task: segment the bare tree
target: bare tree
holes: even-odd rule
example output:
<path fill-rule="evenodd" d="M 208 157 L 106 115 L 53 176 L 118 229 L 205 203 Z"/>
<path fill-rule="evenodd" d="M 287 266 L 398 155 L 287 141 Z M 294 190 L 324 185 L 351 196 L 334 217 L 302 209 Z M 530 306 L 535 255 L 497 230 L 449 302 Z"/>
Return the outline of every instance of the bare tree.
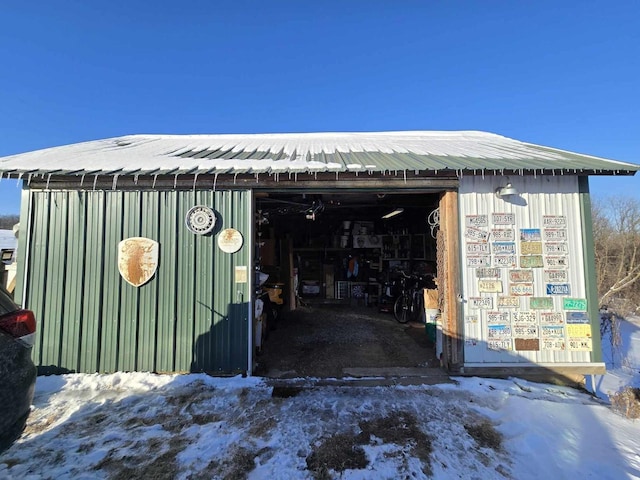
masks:
<path fill-rule="evenodd" d="M 17 215 L 4 215 L 0 216 L 0 229 L 12 229 L 15 224 L 19 222 L 19 216 Z"/>
<path fill-rule="evenodd" d="M 640 309 L 640 203 L 637 199 L 622 197 L 614 197 L 601 201 L 595 201 L 592 210 L 596 264 L 596 270 L 598 278 L 598 288 L 600 305 L 607 304 L 621 314 L 637 313 Z"/>

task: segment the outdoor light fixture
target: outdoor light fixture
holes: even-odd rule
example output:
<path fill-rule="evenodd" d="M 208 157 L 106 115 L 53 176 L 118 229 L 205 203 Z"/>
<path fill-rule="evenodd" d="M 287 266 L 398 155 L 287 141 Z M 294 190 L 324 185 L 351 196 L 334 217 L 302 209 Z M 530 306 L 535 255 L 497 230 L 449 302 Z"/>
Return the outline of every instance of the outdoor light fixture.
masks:
<path fill-rule="evenodd" d="M 400 214 L 403 213 L 404 209 L 402 208 L 397 208 L 391 212 L 386 214 L 381 217 L 383 219 L 387 219 Z"/>
<path fill-rule="evenodd" d="M 324 204 L 319 200 L 312 202 L 312 206 L 305 211 L 305 215 L 306 219 L 315 221 L 316 217 L 316 215 L 323 211 L 324 209 Z"/>
<path fill-rule="evenodd" d="M 496 196 L 499 198 L 512 195 L 518 195 L 519 193 L 517 189 L 509 182 L 503 187 L 498 187 L 495 192 Z"/>

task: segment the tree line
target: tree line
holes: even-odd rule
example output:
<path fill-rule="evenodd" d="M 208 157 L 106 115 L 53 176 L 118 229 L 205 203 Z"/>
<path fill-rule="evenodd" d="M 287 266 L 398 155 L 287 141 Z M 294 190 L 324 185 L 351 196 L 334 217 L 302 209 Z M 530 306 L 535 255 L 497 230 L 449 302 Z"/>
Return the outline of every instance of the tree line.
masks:
<path fill-rule="evenodd" d="M 19 215 L 3 215 L 1 216 L 0 217 L 0 229 L 7 230 L 9 230 L 13 228 L 13 226 L 19 222 Z"/>
<path fill-rule="evenodd" d="M 613 197 L 605 199 L 597 199 L 592 206 L 592 213 L 597 281 L 600 305 L 607 305 L 609 309 L 623 316 L 640 313 L 640 200 L 626 197 Z"/>

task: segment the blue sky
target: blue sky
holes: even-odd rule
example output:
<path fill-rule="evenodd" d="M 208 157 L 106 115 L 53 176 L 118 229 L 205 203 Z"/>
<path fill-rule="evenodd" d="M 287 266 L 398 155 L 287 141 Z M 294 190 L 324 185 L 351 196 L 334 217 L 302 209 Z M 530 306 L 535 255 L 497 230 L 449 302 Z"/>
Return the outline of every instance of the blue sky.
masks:
<path fill-rule="evenodd" d="M 0 78 L 0 156 L 71 143 L 134 133 L 227 133 L 408 130 L 485 130 L 525 141 L 640 164 L 640 1 L 547 1 L 525 2 L 501 1 L 269 1 L 201 1 L 175 2 L 124 0 L 64 2 L 5 0 L 0 7 L 0 59 L 4 70 Z M 622 194 L 640 197 L 640 176 L 592 179 L 591 186 L 595 196 Z M 5 179 L 0 182 L 0 214 L 18 213 L 19 189 Z"/>

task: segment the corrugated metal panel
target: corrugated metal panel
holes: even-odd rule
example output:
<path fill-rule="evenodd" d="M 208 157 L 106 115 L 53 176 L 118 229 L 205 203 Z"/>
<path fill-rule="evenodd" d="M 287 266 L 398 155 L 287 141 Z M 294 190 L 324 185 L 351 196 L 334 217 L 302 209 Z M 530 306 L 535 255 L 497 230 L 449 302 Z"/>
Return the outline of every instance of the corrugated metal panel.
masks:
<path fill-rule="evenodd" d="M 586 289 L 580 202 L 577 176 L 565 176 L 551 177 L 513 177 L 509 180 L 521 194 L 510 198 L 498 198 L 494 191 L 508 181 L 503 177 L 465 177 L 460 184 L 460 217 L 462 228 L 461 246 L 465 328 L 465 364 L 517 363 L 556 364 L 583 364 L 592 362 L 591 351 L 570 351 L 567 333 L 565 328 L 566 350 L 546 350 L 541 347 L 540 351 L 493 350 L 488 348 L 488 336 L 487 309 L 472 309 L 471 304 L 474 297 L 493 297 L 493 307 L 489 310 L 507 312 L 530 310 L 529 296 L 520 297 L 518 309 L 499 309 L 496 302 L 499 295 L 509 296 L 509 282 L 508 273 L 512 268 L 500 268 L 500 279 L 503 285 L 503 294 L 480 292 L 476 269 L 469 266 L 468 258 L 475 255 L 467 253 L 467 244 L 474 243 L 464 233 L 467 215 L 487 215 L 489 225 L 478 229 L 488 232 L 493 228 L 501 228 L 491 224 L 492 213 L 513 213 L 515 218 L 515 224 L 501 227 L 514 229 L 518 265 L 512 269 L 520 269 L 521 244 L 519 239 L 520 229 L 540 229 L 544 247 L 543 215 L 565 216 L 567 237 L 566 241 L 568 266 L 567 271 L 570 295 L 547 295 L 543 271 L 550 268 L 532 268 L 534 279 L 534 297 L 552 297 L 553 309 L 544 311 L 558 312 L 565 316 L 566 312 L 563 308 L 563 298 L 587 298 Z M 491 263 L 495 267 L 495 256 L 491 237 L 489 237 Z M 587 305 L 592 322 L 598 306 Z M 547 255 L 542 254 L 546 263 Z M 540 319 L 538 312 L 538 328 Z"/>
<path fill-rule="evenodd" d="M 20 258 L 27 280 L 23 304 L 35 311 L 38 319 L 38 333 L 33 355 L 37 365 L 64 370 L 87 372 L 137 371 L 205 371 L 223 373 L 247 371 L 250 283 L 233 283 L 236 266 L 245 266 L 250 275 L 251 239 L 247 237 L 241 251 L 228 255 L 217 248 L 217 235 L 194 235 L 187 230 L 184 220 L 187 210 L 197 204 L 209 205 L 219 213 L 217 228 L 234 227 L 247 236 L 251 233 L 251 194 L 247 191 L 165 191 L 161 192 L 119 191 L 103 192 L 53 191 L 30 191 L 30 202 L 24 202 L 23 219 L 30 219 L 28 237 L 24 242 L 30 254 Z M 122 279 L 117 269 L 117 246 L 122 239 L 137 236 L 147 237 L 160 242 L 159 265 L 154 277 L 140 288 L 133 287 Z"/>
<path fill-rule="evenodd" d="M 639 170 L 639 165 L 600 158 L 527 143 L 490 133 L 473 131 L 407 131 L 403 132 L 378 132 L 220 135 L 133 135 L 81 143 L 0 158 L 0 172 L 24 175 L 29 183 L 32 175 L 105 175 L 120 176 L 209 173 L 234 174 L 309 172 L 376 172 L 435 171 L 500 173 L 504 170 L 517 172 L 554 171 L 606 172 L 627 174 Z"/>

